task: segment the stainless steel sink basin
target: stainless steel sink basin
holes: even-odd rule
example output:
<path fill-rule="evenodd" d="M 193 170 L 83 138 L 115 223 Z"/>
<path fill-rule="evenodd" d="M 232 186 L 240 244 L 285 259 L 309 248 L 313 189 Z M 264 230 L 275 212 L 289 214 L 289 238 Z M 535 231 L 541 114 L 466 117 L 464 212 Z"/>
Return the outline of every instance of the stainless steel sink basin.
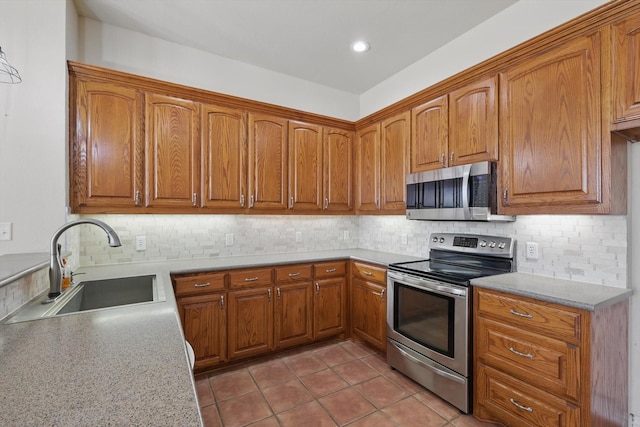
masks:
<path fill-rule="evenodd" d="M 66 291 L 52 304 L 43 304 L 47 299 L 46 292 L 26 305 L 10 317 L 6 319 L 1 323 L 13 323 L 74 313 L 98 310 L 135 304 L 165 301 L 166 299 L 162 286 L 158 286 L 155 274 L 146 276 L 140 276 L 84 281 Z"/>
<path fill-rule="evenodd" d="M 133 277 L 114 279 L 98 280 L 86 282 L 78 289 L 54 315 L 66 314 L 74 312 L 98 309 L 109 307 L 154 301 L 154 276 L 142 276 L 138 277 Z"/>

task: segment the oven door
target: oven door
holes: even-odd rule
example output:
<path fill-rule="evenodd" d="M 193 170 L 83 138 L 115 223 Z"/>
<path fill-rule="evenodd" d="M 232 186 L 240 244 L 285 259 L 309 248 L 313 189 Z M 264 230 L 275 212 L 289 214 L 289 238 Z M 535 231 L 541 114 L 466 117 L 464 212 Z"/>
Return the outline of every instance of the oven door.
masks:
<path fill-rule="evenodd" d="M 441 282 L 434 281 L 395 271 L 387 271 L 387 334 L 389 339 L 396 341 L 466 377 L 469 375 L 468 357 L 469 347 L 469 317 L 468 288 Z"/>

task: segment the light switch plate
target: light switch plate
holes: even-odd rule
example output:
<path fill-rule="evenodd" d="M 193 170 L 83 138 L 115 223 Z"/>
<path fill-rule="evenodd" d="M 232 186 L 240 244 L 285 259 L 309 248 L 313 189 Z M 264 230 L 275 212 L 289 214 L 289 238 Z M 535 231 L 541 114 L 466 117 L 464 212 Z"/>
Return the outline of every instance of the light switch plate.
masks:
<path fill-rule="evenodd" d="M 234 235 L 232 234 L 226 234 L 225 237 L 225 245 L 228 246 L 232 246 L 234 243 Z"/>
<path fill-rule="evenodd" d="M 146 236 L 136 236 L 135 241 L 136 247 L 136 251 L 145 251 L 146 249 Z"/>
<path fill-rule="evenodd" d="M 4 222 L 0 223 L 0 240 L 4 241 L 8 241 L 12 240 L 12 223 L 10 222 Z"/>

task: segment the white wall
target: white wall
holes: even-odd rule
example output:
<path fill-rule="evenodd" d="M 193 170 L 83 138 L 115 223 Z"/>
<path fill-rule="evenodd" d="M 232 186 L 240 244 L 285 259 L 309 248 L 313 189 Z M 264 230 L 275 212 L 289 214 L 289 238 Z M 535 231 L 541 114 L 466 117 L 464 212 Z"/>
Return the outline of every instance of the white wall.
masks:
<path fill-rule="evenodd" d="M 372 88 L 360 96 L 360 117 L 364 117 L 430 86 L 555 27 L 603 4 L 609 0 L 520 0 L 513 5 L 439 49 Z"/>
<path fill-rule="evenodd" d="M 48 237 L 65 221 L 66 179 L 66 82 L 67 78 L 65 57 L 66 41 L 66 0 L 2 0 L 0 4 L 0 44 L 7 55 L 8 60 L 18 69 L 23 81 L 19 84 L 0 84 L 0 222 L 13 222 L 13 241 L 0 241 L 0 254 L 48 251 Z"/>
<path fill-rule="evenodd" d="M 80 25 L 83 48 L 81 62 L 213 91 L 310 112 L 355 121 L 358 117 L 358 99 L 356 95 L 229 59 L 196 49 L 186 47 L 157 38 L 99 22 L 91 19 L 81 18 Z"/>

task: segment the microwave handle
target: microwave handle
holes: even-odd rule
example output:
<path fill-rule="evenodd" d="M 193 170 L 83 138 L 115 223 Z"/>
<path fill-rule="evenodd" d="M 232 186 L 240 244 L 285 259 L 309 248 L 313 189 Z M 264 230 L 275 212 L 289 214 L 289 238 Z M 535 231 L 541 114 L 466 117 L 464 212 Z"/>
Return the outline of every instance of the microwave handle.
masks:
<path fill-rule="evenodd" d="M 462 203 L 465 214 L 466 219 L 472 219 L 472 214 L 470 205 L 469 194 L 469 183 L 470 179 L 471 165 L 463 165 L 462 189 Z"/>

